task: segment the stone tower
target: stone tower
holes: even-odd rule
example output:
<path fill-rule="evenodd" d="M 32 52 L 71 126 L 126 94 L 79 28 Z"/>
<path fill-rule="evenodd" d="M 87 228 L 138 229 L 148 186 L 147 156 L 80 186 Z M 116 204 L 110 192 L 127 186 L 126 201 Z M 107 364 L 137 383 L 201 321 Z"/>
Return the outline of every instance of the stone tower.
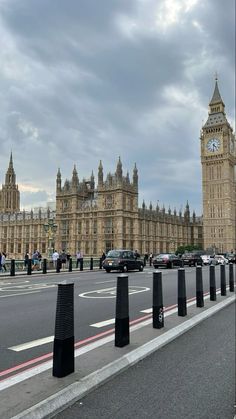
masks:
<path fill-rule="evenodd" d="M 9 166 L 5 176 L 5 185 L 2 185 L 2 189 L 0 192 L 0 211 L 3 213 L 7 213 L 12 214 L 20 211 L 20 194 L 18 189 L 18 185 L 16 183 L 16 177 L 13 165 L 12 153 L 11 152 Z"/>
<path fill-rule="evenodd" d="M 225 106 L 219 91 L 217 78 L 216 80 L 214 92 L 211 100 L 209 104 L 209 111 L 208 118 L 202 129 L 200 137 L 201 144 L 202 182 L 203 204 L 203 226 L 204 248 L 211 249 L 215 252 L 228 252 L 235 251 L 236 245 L 236 183 L 235 170 L 236 164 L 235 137 L 232 129 L 226 117 Z"/>

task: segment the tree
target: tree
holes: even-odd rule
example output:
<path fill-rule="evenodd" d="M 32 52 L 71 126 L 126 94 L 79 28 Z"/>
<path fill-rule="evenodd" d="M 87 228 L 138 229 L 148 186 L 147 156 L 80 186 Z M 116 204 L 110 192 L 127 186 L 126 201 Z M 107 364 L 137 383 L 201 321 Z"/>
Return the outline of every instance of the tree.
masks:
<path fill-rule="evenodd" d="M 183 246 L 179 246 L 176 251 L 175 254 L 178 255 L 176 254 L 181 254 L 181 255 L 185 253 L 186 252 L 190 252 L 195 251 L 202 250 L 200 246 L 198 245 L 185 245 Z"/>

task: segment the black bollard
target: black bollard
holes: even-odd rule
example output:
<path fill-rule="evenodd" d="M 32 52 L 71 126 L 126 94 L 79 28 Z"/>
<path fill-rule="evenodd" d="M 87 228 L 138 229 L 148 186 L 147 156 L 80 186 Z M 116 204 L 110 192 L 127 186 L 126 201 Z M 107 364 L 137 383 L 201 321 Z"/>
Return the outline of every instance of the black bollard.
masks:
<path fill-rule="evenodd" d="M 72 259 L 70 256 L 69 261 L 68 272 L 72 272 Z"/>
<path fill-rule="evenodd" d="M 101 257 L 99 260 L 99 269 L 102 269 L 102 264 L 103 260 Z"/>
<path fill-rule="evenodd" d="M 186 293 L 185 274 L 185 269 L 181 268 L 179 268 L 178 271 L 178 316 L 186 316 L 187 314 L 187 310 Z"/>
<path fill-rule="evenodd" d="M 163 303 L 162 282 L 162 272 L 154 272 L 153 275 L 153 328 L 155 328 L 159 329 L 163 327 L 164 327 L 164 320 Z"/>
<path fill-rule="evenodd" d="M 203 287 L 202 272 L 202 268 L 201 266 L 197 266 L 196 269 L 196 306 L 199 307 L 204 307 Z"/>
<path fill-rule="evenodd" d="M 56 310 L 55 333 L 53 349 L 53 377 L 64 377 L 69 374 L 74 372 L 74 283 L 69 284 L 59 284 L 58 286 L 57 305 Z"/>
<path fill-rule="evenodd" d="M 115 330 L 115 347 L 122 347 L 129 344 L 130 340 L 129 335 L 129 308 L 128 285 L 128 275 L 122 274 L 117 277 L 117 284 L 116 307 Z"/>
<path fill-rule="evenodd" d="M 46 274 L 47 272 L 47 260 L 45 257 L 43 260 L 43 274 Z"/>
<path fill-rule="evenodd" d="M 91 256 L 90 261 L 90 270 L 93 270 L 93 259 Z"/>
<path fill-rule="evenodd" d="M 216 290 L 215 273 L 215 267 L 214 265 L 210 265 L 210 300 L 212 301 L 216 301 Z"/>
<path fill-rule="evenodd" d="M 80 259 L 80 271 L 83 271 L 83 259 L 84 258 Z"/>
<path fill-rule="evenodd" d="M 32 259 L 28 259 L 27 268 L 27 275 L 31 275 L 32 273 Z"/>
<path fill-rule="evenodd" d="M 233 263 L 229 263 L 229 288 L 230 292 L 234 292 L 234 276 Z"/>
<path fill-rule="evenodd" d="M 61 265 L 61 261 L 59 257 L 56 261 L 56 272 L 59 273 L 60 273 Z"/>
<path fill-rule="evenodd" d="M 226 290 L 226 282 L 225 265 L 223 264 L 221 265 L 220 266 L 220 270 L 221 286 L 221 296 L 225 296 L 227 295 Z"/>
<path fill-rule="evenodd" d="M 11 261 L 10 272 L 10 276 L 15 276 L 15 259 L 12 259 Z"/>

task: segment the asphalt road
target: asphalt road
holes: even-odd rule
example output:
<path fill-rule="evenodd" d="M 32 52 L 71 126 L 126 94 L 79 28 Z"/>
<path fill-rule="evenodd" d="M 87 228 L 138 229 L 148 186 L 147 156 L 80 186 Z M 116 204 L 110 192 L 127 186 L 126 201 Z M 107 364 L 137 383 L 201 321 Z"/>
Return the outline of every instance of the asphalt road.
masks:
<path fill-rule="evenodd" d="M 235 304 L 232 304 L 198 325 L 166 346 L 108 382 L 56 416 L 55 419 L 95 419 L 99 418 L 110 419 L 148 419 L 233 419 L 235 398 Z"/>
<path fill-rule="evenodd" d="M 57 283 L 66 279 L 74 283 L 75 329 L 75 342 L 99 334 L 105 330 L 113 328 L 113 323 L 108 321 L 115 317 L 115 296 L 117 272 L 108 274 L 103 271 L 95 271 L 83 272 L 75 271 L 71 273 L 63 272 L 54 275 L 22 276 L 0 279 L 0 316 L 1 320 L 0 327 L 0 371 L 6 370 L 29 360 L 51 352 L 54 332 L 57 292 Z M 130 311 L 130 321 L 146 315 L 141 311 L 152 308 L 152 278 L 153 268 L 146 267 L 144 272 L 128 272 L 129 278 L 130 295 L 129 299 Z M 166 307 L 177 303 L 177 269 L 169 270 L 163 269 L 163 299 Z M 186 267 L 186 285 L 188 298 L 195 297 L 195 268 Z M 209 292 L 209 268 L 204 266 L 203 271 L 204 291 Z M 216 279 L 217 287 L 220 287 L 219 267 L 216 267 Z M 16 350 L 16 346 L 24 344 L 29 342 L 29 347 L 21 347 Z M 49 342 L 41 341 L 36 343 L 35 340 L 49 338 Z M 99 322 L 107 321 L 107 323 L 95 326 Z M 227 283 L 228 281 L 228 266 L 227 271 Z"/>

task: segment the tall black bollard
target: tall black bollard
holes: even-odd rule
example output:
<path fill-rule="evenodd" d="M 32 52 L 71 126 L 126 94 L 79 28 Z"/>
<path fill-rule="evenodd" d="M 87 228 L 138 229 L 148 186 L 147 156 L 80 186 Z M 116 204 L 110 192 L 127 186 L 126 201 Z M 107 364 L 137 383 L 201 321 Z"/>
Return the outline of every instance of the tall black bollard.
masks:
<path fill-rule="evenodd" d="M 201 266 L 197 266 L 196 269 L 196 306 L 199 307 L 204 307 L 203 287 L 202 272 L 202 268 Z"/>
<path fill-rule="evenodd" d="M 187 314 L 187 310 L 186 293 L 185 274 L 185 269 L 181 268 L 179 268 L 178 271 L 178 316 L 186 316 Z"/>
<path fill-rule="evenodd" d="M 230 292 L 234 292 L 234 276 L 233 263 L 229 263 L 229 288 Z"/>
<path fill-rule="evenodd" d="M 10 276 L 15 276 L 15 259 L 12 259 L 11 261 L 10 272 Z"/>
<path fill-rule="evenodd" d="M 103 260 L 101 257 L 99 260 L 99 269 L 102 269 L 102 264 Z"/>
<path fill-rule="evenodd" d="M 122 274 L 117 277 L 117 284 L 116 307 L 115 330 L 115 347 L 122 347 L 129 344 L 130 340 L 129 333 L 129 308 L 128 285 L 128 275 Z"/>
<path fill-rule="evenodd" d="M 47 260 L 45 257 L 43 260 L 43 274 L 46 274 L 47 272 Z"/>
<path fill-rule="evenodd" d="M 83 259 L 84 258 L 80 259 L 80 271 L 83 271 Z"/>
<path fill-rule="evenodd" d="M 164 327 L 164 320 L 163 303 L 162 282 L 162 272 L 154 272 L 153 275 L 153 328 L 155 328 L 159 329 L 163 327 Z"/>
<path fill-rule="evenodd" d="M 56 261 L 56 272 L 59 273 L 60 273 L 61 265 L 61 261 L 59 257 Z"/>
<path fill-rule="evenodd" d="M 72 259 L 70 256 L 69 261 L 68 272 L 72 272 Z"/>
<path fill-rule="evenodd" d="M 223 264 L 221 265 L 220 266 L 220 270 L 221 286 L 221 296 L 225 296 L 227 295 L 226 290 L 226 280 L 225 265 Z"/>
<path fill-rule="evenodd" d="M 216 290 L 215 273 L 215 267 L 214 265 L 210 265 L 210 300 L 212 301 L 216 301 Z"/>
<path fill-rule="evenodd" d="M 63 377 L 69 374 L 74 372 L 74 283 L 68 284 L 59 284 L 58 286 L 57 305 L 56 310 L 55 333 L 54 343 L 53 350 L 53 377 Z"/>
<path fill-rule="evenodd" d="M 27 268 L 27 275 L 31 275 L 32 271 L 32 259 L 28 259 Z"/>
<path fill-rule="evenodd" d="M 93 257 L 91 257 L 90 260 L 90 270 L 93 270 Z"/>

